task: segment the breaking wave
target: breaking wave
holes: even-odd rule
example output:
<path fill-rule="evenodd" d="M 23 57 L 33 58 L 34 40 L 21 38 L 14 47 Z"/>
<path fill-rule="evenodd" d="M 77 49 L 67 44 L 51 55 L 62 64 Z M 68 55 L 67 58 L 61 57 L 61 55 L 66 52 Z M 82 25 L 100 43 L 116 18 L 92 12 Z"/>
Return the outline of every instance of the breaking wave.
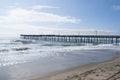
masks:
<path fill-rule="evenodd" d="M 47 57 L 49 57 L 54 56 L 52 57 L 58 56 L 62 56 L 67 55 L 67 51 L 68 52 L 76 50 L 82 50 L 99 49 L 115 49 L 120 50 L 119 46 L 113 45 L 99 45 L 85 44 L 81 44 L 65 43 L 52 42 L 40 41 L 31 40 L 17 39 L 1 39 L 0 42 L 0 66 L 4 66 L 17 64 L 21 63 L 32 62 L 32 61 Z M 80 54 L 82 54 L 81 52 Z"/>

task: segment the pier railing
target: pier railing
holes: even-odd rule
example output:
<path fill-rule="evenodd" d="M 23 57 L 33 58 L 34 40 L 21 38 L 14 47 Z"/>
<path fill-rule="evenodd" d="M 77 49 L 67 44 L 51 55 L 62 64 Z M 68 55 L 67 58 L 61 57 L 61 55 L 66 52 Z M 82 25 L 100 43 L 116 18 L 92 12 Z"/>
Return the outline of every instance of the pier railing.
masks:
<path fill-rule="evenodd" d="M 22 39 L 28 39 L 33 40 L 31 39 L 36 40 L 41 40 L 48 41 L 61 42 L 65 42 L 68 43 L 66 42 L 71 43 L 88 43 L 103 44 L 118 44 L 120 41 L 120 36 L 118 35 L 26 35 L 22 34 L 20 35 Z"/>

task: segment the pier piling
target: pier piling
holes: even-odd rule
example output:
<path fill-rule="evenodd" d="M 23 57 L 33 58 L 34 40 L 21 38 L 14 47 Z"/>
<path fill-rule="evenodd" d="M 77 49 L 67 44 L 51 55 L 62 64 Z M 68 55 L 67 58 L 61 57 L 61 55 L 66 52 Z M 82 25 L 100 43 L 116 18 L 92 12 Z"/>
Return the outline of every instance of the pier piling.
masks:
<path fill-rule="evenodd" d="M 87 43 L 102 44 L 118 44 L 120 41 L 120 36 L 118 35 L 28 35 L 22 34 L 20 35 L 22 39 L 27 39 L 32 40 L 30 39 L 38 40 L 49 41 L 58 42 L 73 43 Z"/>

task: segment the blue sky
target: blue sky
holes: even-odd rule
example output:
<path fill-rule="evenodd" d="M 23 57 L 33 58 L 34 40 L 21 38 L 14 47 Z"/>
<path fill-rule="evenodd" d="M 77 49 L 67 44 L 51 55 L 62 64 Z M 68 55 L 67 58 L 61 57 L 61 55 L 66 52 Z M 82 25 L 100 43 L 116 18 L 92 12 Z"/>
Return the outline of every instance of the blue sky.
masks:
<path fill-rule="evenodd" d="M 120 33 L 120 0 L 0 0 L 0 34 L 4 35 L 13 34 L 29 33 L 41 34 L 42 33 L 61 33 L 65 32 L 82 33 L 83 31 L 86 33 L 94 33 L 95 30 L 97 30 L 101 33 L 100 34 L 104 32 L 104 34 L 116 33 Z"/>

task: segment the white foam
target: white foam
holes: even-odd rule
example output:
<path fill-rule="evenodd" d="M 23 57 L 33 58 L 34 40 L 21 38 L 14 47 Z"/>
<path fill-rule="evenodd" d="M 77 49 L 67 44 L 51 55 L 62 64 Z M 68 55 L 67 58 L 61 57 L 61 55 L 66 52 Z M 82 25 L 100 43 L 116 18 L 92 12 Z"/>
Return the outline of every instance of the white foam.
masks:
<path fill-rule="evenodd" d="M 98 49 L 115 49 L 120 50 L 120 46 L 118 45 L 119 46 L 113 45 L 104 45 L 104 44 L 93 46 L 94 45 L 78 46 L 58 46 L 61 44 L 56 43 L 59 45 L 57 46 L 58 45 L 52 46 L 41 46 L 41 42 L 38 43 L 40 44 L 34 43 L 36 44 L 22 44 L 18 42 L 11 42 L 11 40 L 3 40 L 0 44 L 0 50 L 4 49 L 9 51 L 5 52 L 7 51 L 1 52 L 0 53 L 0 66 L 5 66 L 12 65 L 16 64 L 29 62 L 40 59 L 41 58 L 43 58 L 52 56 L 56 57 L 54 56 L 62 56 L 67 55 L 67 52 L 70 52 L 76 50 L 83 50 Z M 26 50 L 13 50 L 16 49 L 20 49 L 22 48 L 29 48 Z M 12 43 L 18 43 L 16 44 L 10 44 Z M 44 43 L 46 42 L 42 43 L 42 44 L 46 44 Z M 7 45 L 5 44 L 8 43 Z M 78 53 L 81 54 L 83 53 Z"/>

